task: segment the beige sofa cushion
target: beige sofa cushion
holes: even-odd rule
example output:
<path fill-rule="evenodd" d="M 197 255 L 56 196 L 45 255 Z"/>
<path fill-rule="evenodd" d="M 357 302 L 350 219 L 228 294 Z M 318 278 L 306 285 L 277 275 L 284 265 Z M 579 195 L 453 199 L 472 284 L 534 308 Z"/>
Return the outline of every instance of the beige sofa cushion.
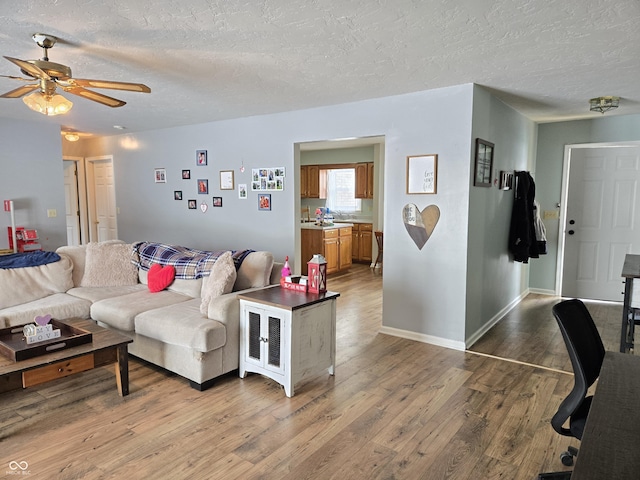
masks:
<path fill-rule="evenodd" d="M 226 330 L 223 324 L 217 321 L 206 318 L 199 311 L 200 299 L 193 299 L 189 301 L 141 313 L 135 317 L 135 334 L 152 338 L 168 344 L 181 346 L 194 349 L 200 352 L 207 352 L 224 346 L 226 342 Z"/>
<path fill-rule="evenodd" d="M 69 257 L 62 255 L 59 261 L 40 266 L 5 269 L 0 269 L 0 309 L 22 304 L 58 293 L 63 293 L 73 287 L 72 274 L 72 263 Z"/>
<path fill-rule="evenodd" d="M 84 287 L 95 287 L 118 286 L 134 285 L 138 283 L 138 269 L 131 261 L 131 257 L 132 245 L 121 243 L 110 243 L 112 242 L 98 243 L 92 242 L 87 245 L 86 251 L 85 268 L 83 277 L 80 285 Z"/>
<path fill-rule="evenodd" d="M 73 264 L 72 278 L 74 286 L 76 287 L 80 286 L 84 274 L 86 251 L 86 245 L 81 245 L 79 246 L 65 246 L 59 247 L 55 252 L 59 254 L 68 256 L 71 260 Z"/>
<path fill-rule="evenodd" d="M 75 317 L 84 318 L 89 318 L 91 303 L 92 302 L 63 293 L 56 293 L 42 298 L 0 310 L 0 324 L 4 323 L 8 326 L 22 325 L 33 322 L 35 317 L 39 315 L 51 314 L 53 318 L 62 320 Z"/>
<path fill-rule="evenodd" d="M 140 313 L 178 303 L 180 303 L 190 300 L 190 297 L 166 290 L 155 293 L 151 293 L 146 289 L 141 291 L 107 299 L 96 302 L 91 307 L 91 318 L 114 328 L 125 331 L 134 331 L 134 318 Z M 179 322 L 180 316 L 173 320 Z"/>
<path fill-rule="evenodd" d="M 176 278 L 167 289 L 167 290 L 186 295 L 192 298 L 199 298 L 201 293 L 203 278 L 193 279 L 180 279 Z M 148 271 L 139 268 L 138 277 L 141 284 L 148 285 Z"/>
<path fill-rule="evenodd" d="M 237 272 L 237 278 L 233 290 L 238 291 L 250 288 L 263 287 L 269 285 L 271 273 L 274 261 L 273 256 L 270 252 L 262 251 L 252 252 L 246 256 Z"/>
<path fill-rule="evenodd" d="M 237 274 L 233 260 L 230 251 L 227 251 L 217 259 L 212 268 L 209 276 L 203 279 L 201 298 L 200 312 L 206 316 L 209 304 L 212 298 L 216 298 L 224 294 L 231 292 L 236 281 Z"/>
<path fill-rule="evenodd" d="M 139 283 L 134 285 L 107 287 L 75 287 L 67 291 L 68 294 L 76 297 L 88 300 L 92 303 L 109 298 L 125 295 L 139 291 L 146 290 L 146 286 Z"/>

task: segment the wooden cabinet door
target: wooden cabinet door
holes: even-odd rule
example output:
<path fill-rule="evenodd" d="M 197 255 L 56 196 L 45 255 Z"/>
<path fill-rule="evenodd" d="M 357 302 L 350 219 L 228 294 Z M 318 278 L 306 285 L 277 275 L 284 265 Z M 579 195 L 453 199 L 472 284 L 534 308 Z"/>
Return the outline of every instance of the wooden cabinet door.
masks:
<path fill-rule="evenodd" d="M 352 264 L 352 230 L 350 226 L 345 228 L 340 228 L 339 245 L 339 262 L 338 269 L 341 271 L 349 268 Z"/>
<path fill-rule="evenodd" d="M 374 185 L 374 164 L 372 163 L 367 163 L 367 181 L 366 198 L 372 199 L 373 197 Z"/>
<path fill-rule="evenodd" d="M 320 180 L 319 165 L 307 165 L 307 198 L 320 198 Z"/>
<path fill-rule="evenodd" d="M 327 274 L 336 273 L 339 269 L 339 240 L 338 236 L 333 238 L 325 238 L 324 243 L 324 256 L 327 263 Z"/>
<path fill-rule="evenodd" d="M 359 260 L 371 262 L 372 260 L 372 245 L 373 237 L 371 229 L 367 230 L 361 230 L 359 238 L 360 245 L 359 256 Z M 370 227 L 373 226 L 370 224 L 366 224 Z"/>
<path fill-rule="evenodd" d="M 300 169 L 300 192 L 301 198 L 308 198 L 308 167 L 306 166 L 301 166 Z"/>
<path fill-rule="evenodd" d="M 357 261 L 359 258 L 360 254 L 360 250 L 359 245 L 360 245 L 359 236 L 359 229 L 357 224 L 356 223 L 352 229 L 352 261 Z"/>
<path fill-rule="evenodd" d="M 355 165 L 355 198 L 366 198 L 367 190 L 367 164 L 363 163 L 359 163 Z"/>

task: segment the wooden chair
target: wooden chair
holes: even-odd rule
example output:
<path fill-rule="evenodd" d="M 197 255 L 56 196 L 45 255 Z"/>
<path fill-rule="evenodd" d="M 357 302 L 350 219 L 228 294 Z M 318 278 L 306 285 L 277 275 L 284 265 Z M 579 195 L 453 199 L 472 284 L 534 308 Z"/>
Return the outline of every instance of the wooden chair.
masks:
<path fill-rule="evenodd" d="M 378 250 L 377 258 L 376 259 L 374 265 L 374 271 L 378 264 L 380 264 L 380 268 L 382 272 L 383 254 L 383 232 L 381 231 L 376 231 L 374 232 L 377 244 Z"/>

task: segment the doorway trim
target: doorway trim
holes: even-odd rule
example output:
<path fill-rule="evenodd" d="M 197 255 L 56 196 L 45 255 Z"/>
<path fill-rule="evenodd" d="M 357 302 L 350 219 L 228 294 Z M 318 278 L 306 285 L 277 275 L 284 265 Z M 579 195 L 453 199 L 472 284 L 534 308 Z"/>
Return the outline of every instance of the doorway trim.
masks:
<path fill-rule="evenodd" d="M 89 224 L 88 215 L 87 192 L 86 176 L 85 161 L 85 157 L 67 156 L 63 156 L 63 161 L 72 161 L 76 163 L 79 210 L 80 232 L 80 244 L 86 244 L 89 240 Z"/>
<path fill-rule="evenodd" d="M 609 142 L 576 144 L 571 144 L 565 145 L 564 152 L 561 195 L 559 204 L 560 210 L 558 232 L 558 239 L 556 265 L 556 276 L 555 295 L 560 296 L 562 292 L 563 269 L 564 261 L 565 237 L 564 232 L 566 221 L 567 202 L 570 170 L 570 160 L 573 149 L 588 149 L 612 147 L 635 147 L 640 146 L 640 141 L 628 141 L 624 142 Z"/>
<path fill-rule="evenodd" d="M 115 168 L 113 160 L 113 155 L 101 155 L 103 156 L 85 157 L 86 188 L 87 203 L 88 237 L 89 242 L 98 242 L 98 234 L 95 228 L 91 228 L 96 224 L 96 198 L 94 186 L 95 185 L 94 168 L 94 163 L 101 161 L 109 161 L 115 174 Z M 117 217 L 117 208 L 115 214 Z"/>

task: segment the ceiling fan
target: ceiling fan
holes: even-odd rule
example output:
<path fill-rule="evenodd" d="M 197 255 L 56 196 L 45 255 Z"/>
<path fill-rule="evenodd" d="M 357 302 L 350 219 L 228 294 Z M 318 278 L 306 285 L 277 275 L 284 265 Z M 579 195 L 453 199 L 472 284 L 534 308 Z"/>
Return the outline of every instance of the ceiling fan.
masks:
<path fill-rule="evenodd" d="M 0 98 L 19 98 L 29 93 L 23 100 L 30 108 L 46 115 L 54 115 L 66 113 L 70 110 L 73 104 L 61 95 L 56 94 L 56 88 L 60 87 L 65 92 L 97 102 L 110 107 L 121 107 L 127 102 L 87 89 L 92 88 L 120 90 L 146 93 L 150 93 L 150 88 L 143 84 L 111 81 L 73 78 L 71 70 L 68 66 L 49 61 L 48 50 L 55 45 L 57 38 L 51 35 L 37 33 L 31 36 L 35 42 L 44 50 L 44 57 L 39 60 L 23 60 L 6 56 L 4 58 L 17 65 L 28 78 L 4 75 L 0 75 L 2 77 L 26 81 L 36 81 L 36 83 L 27 84 L 0 95 Z"/>

